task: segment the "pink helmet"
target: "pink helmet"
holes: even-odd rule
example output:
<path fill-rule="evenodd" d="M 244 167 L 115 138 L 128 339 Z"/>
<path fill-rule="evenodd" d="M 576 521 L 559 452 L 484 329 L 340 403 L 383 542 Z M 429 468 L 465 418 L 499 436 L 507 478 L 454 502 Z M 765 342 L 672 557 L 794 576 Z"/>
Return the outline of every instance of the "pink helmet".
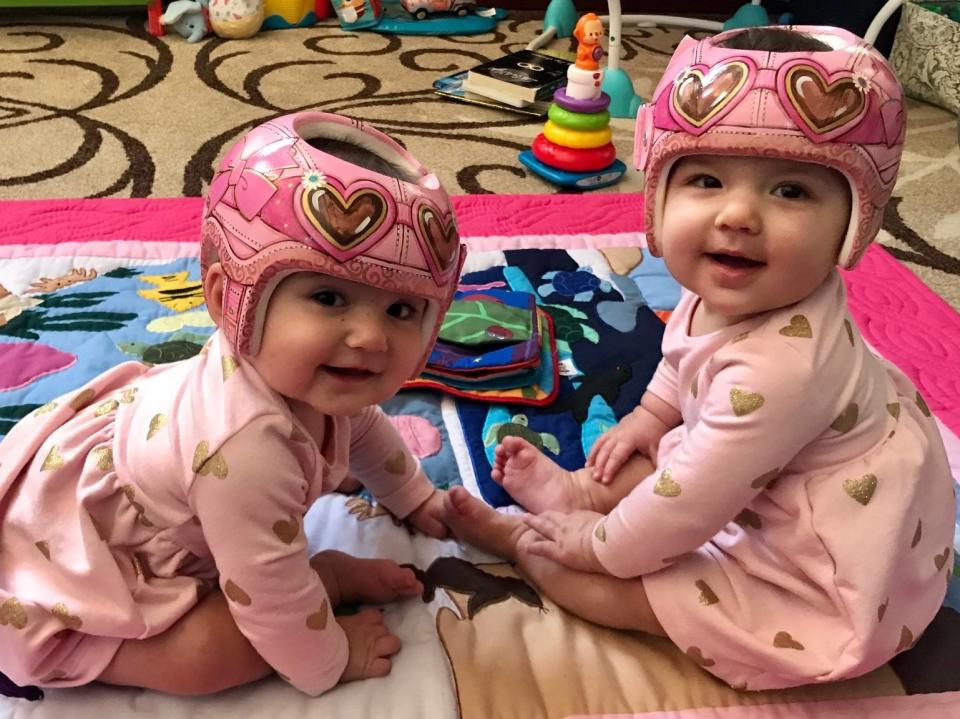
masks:
<path fill-rule="evenodd" d="M 840 171 L 850 183 L 852 198 L 851 218 L 837 263 L 846 269 L 855 265 L 878 231 L 897 176 L 905 131 L 905 114 L 901 87 L 886 61 L 870 44 L 843 29 L 800 25 L 789 29 L 808 34 L 832 47 L 831 51 L 771 52 L 717 47 L 717 43 L 740 31 L 732 31 L 699 41 L 685 36 L 673 56 L 649 104 L 640 108 L 636 126 L 634 161 L 645 174 L 645 222 L 648 246 L 658 256 L 655 232 L 660 225 L 669 170 L 678 157 L 697 154 L 742 155 L 788 159 L 825 165 Z"/>
<path fill-rule="evenodd" d="M 296 271 L 313 271 L 428 300 L 424 328 L 424 363 L 453 296 L 466 251 L 459 239 L 451 201 L 437 178 L 391 138 L 357 120 L 322 112 L 302 112 L 271 120 L 253 129 L 228 151 L 212 180 L 204 207 L 201 246 L 201 272 L 219 260 L 225 273 L 223 332 L 238 353 L 253 356 L 259 349 L 265 312 L 272 292 L 283 277 Z M 319 138 L 346 142 L 369 151 L 394 166 L 406 179 L 383 175 L 317 149 L 307 141 Z"/>

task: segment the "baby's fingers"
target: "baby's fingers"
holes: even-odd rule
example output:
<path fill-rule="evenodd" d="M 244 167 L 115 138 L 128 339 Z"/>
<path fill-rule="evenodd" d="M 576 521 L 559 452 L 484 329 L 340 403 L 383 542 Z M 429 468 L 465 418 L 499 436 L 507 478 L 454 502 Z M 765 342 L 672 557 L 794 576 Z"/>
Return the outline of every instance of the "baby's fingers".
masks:
<path fill-rule="evenodd" d="M 553 538 L 555 531 L 555 524 L 547 517 L 540 515 L 527 514 L 523 515 L 522 519 L 527 526 L 531 528 L 543 537 L 549 539 Z"/>
<path fill-rule="evenodd" d="M 558 545 L 553 540 L 539 538 L 530 542 L 526 547 L 526 551 L 530 554 L 550 560 L 559 564 L 563 564 L 562 557 L 562 553 Z"/>

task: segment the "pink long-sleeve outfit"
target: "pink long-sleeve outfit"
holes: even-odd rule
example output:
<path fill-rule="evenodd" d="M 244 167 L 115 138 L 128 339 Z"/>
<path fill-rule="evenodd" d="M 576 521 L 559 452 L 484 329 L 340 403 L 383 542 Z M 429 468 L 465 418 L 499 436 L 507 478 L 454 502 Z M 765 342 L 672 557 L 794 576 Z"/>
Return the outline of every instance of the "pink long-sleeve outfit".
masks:
<path fill-rule="evenodd" d="M 672 640 L 700 665 L 732 685 L 752 689 L 774 688 L 853 677 L 878 667 L 916 640 L 940 607 L 951 567 L 955 499 L 952 480 L 939 432 L 921 396 L 905 376 L 869 351 L 846 311 L 845 289 L 835 272 L 815 293 L 801 302 L 702 336 L 689 336 L 688 329 L 699 298 L 685 292 L 665 331 L 662 362 L 647 389 L 679 410 L 683 423 L 666 434 L 660 442 L 656 472 L 639 484 L 598 527 L 592 543 L 603 566 L 615 577 L 642 577 L 652 609 Z"/>
<path fill-rule="evenodd" d="M 336 684 L 348 659 L 347 639 L 334 618 L 324 586 L 309 564 L 302 519 L 314 499 L 335 489 L 350 471 L 395 515 L 405 517 L 432 493 L 432 486 L 380 408 L 369 408 L 356 417 L 327 416 L 282 399 L 265 384 L 250 364 L 232 354 L 218 331 L 206 350 L 190 360 L 168 365 L 122 364 L 22 419 L 0 447 L 0 670 L 20 685 L 73 686 L 93 681 L 111 660 L 123 639 L 146 638 L 163 632 L 197 603 L 199 595 L 219 582 L 238 627 L 267 662 L 301 691 L 317 695 Z"/>

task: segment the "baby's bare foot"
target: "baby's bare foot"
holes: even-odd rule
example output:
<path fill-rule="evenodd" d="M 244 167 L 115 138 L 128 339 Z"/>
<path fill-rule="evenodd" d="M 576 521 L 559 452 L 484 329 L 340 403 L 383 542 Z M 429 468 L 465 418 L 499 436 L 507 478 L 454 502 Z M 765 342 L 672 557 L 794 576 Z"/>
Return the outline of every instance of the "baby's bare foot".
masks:
<path fill-rule="evenodd" d="M 358 602 L 376 604 L 383 604 L 403 597 L 420 595 L 423 590 L 422 584 L 416 578 L 411 569 L 402 567 L 392 560 L 359 558 L 334 550 L 325 550 L 312 557 L 310 562 L 324 584 L 331 602 L 335 606 L 342 602 Z"/>
<path fill-rule="evenodd" d="M 575 474 L 562 468 L 521 437 L 507 436 L 495 450 L 494 464 L 491 474 L 493 480 L 504 487 L 517 503 L 535 514 L 546 510 L 569 511 L 582 508 L 582 492 Z"/>
<path fill-rule="evenodd" d="M 516 558 L 517 546 L 520 538 L 528 529 L 518 516 L 500 513 L 461 487 L 453 487 L 447 493 L 444 499 L 445 521 L 458 540 L 468 543 L 486 551 L 512 561 Z"/>

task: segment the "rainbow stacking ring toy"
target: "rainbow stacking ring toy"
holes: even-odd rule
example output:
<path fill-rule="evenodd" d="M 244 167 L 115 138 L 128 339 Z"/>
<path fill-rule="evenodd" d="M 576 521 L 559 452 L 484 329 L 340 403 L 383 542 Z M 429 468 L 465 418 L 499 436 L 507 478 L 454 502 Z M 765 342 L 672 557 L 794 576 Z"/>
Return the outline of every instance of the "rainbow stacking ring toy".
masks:
<path fill-rule="evenodd" d="M 598 113 L 584 113 L 572 112 L 554 103 L 549 106 L 548 115 L 549 119 L 556 125 L 566 129 L 578 131 L 594 131 L 608 128 L 610 119 L 609 111 L 602 111 Z"/>
<path fill-rule="evenodd" d="M 612 142 L 599 147 L 584 149 L 565 146 L 550 141 L 541 133 L 536 137 L 531 146 L 532 153 L 539 160 L 548 165 L 571 172 L 586 172 L 600 170 L 609 165 L 616 159 L 616 150 Z"/>
<path fill-rule="evenodd" d="M 605 93 L 600 93 L 597 98 L 581 99 L 570 97 L 565 90 L 564 86 L 555 91 L 553 99 L 555 103 L 564 109 L 578 113 L 599 113 L 608 109 L 610 102 L 610 97 Z"/>

